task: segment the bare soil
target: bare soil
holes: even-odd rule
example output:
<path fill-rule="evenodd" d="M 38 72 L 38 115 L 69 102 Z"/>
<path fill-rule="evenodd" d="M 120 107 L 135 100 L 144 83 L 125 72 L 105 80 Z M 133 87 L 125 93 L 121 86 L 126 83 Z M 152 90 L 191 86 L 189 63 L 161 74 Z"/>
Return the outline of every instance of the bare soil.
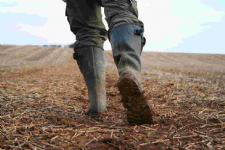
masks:
<path fill-rule="evenodd" d="M 130 126 L 126 120 L 126 114 L 121 102 L 121 96 L 116 86 L 118 79 L 117 71 L 113 60 L 111 51 L 106 51 L 106 86 L 108 103 L 107 110 L 100 118 L 92 118 L 85 115 L 89 105 L 87 88 L 75 60 L 72 59 L 73 49 L 53 48 L 46 48 L 34 46 L 24 46 L 0 45 L 0 149 L 22 149 L 73 150 L 93 149 L 100 150 L 129 150 L 133 149 L 150 150 L 225 150 L 225 55 L 207 54 L 158 53 L 148 52 L 142 52 L 142 81 L 145 91 L 145 95 L 154 113 L 153 119 L 155 124 L 134 125 Z"/>

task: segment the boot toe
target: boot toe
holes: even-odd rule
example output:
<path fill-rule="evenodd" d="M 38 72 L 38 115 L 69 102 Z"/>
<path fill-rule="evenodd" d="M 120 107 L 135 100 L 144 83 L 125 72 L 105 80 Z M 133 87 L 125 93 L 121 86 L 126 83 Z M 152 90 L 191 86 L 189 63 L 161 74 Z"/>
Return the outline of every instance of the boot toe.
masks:
<path fill-rule="evenodd" d="M 122 96 L 122 102 L 127 112 L 127 119 L 130 124 L 153 124 L 152 113 L 152 111 L 145 97 L 144 96 L 141 86 L 135 79 L 128 75 L 125 75 L 121 77 L 118 83 L 118 88 Z"/>

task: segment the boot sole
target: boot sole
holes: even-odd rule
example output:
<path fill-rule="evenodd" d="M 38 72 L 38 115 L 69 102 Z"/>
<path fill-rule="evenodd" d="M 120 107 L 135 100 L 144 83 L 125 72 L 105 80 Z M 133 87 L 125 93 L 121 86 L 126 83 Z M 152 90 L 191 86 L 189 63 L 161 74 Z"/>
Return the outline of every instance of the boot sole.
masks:
<path fill-rule="evenodd" d="M 126 108 L 127 118 L 128 122 L 133 125 L 134 124 L 153 124 L 152 113 L 152 112 L 149 105 L 148 104 L 143 92 L 142 91 L 141 85 L 139 85 L 138 81 L 129 75 L 123 75 L 120 79 L 117 84 L 119 90 L 122 96 L 122 102 L 125 108 Z"/>

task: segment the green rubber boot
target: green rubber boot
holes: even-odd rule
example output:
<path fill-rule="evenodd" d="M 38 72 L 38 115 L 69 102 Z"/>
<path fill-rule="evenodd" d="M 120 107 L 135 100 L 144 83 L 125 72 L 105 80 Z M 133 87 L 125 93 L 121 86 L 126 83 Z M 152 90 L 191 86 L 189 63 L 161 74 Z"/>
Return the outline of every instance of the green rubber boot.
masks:
<path fill-rule="evenodd" d="M 89 99 L 90 103 L 90 107 L 87 113 L 87 115 L 94 116 L 92 115 L 97 115 L 101 112 L 105 111 L 106 109 L 106 101 L 105 78 L 105 55 L 104 50 L 98 47 L 90 46 L 88 47 L 87 47 L 75 49 L 74 58 L 76 60 L 81 72 L 82 73 L 86 83 L 88 90 Z"/>
<path fill-rule="evenodd" d="M 118 27 L 114 29 L 110 37 L 110 41 L 112 46 L 114 60 L 117 66 L 120 78 L 117 84 L 119 90 L 122 96 L 122 100 L 123 104 L 127 111 L 127 119 L 130 124 L 153 124 L 152 116 L 152 112 L 145 97 L 144 98 L 143 88 L 141 82 L 141 63 L 140 56 L 141 58 L 142 49 L 145 43 L 145 39 L 143 36 L 143 32 L 144 32 L 142 28 L 136 25 L 132 24 L 123 25 Z"/>

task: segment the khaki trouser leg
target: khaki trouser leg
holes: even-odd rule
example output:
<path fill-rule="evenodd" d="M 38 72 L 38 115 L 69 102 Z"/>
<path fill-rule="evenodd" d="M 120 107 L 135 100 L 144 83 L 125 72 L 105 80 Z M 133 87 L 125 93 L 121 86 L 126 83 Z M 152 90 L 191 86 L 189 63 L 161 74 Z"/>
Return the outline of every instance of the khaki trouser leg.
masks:
<path fill-rule="evenodd" d="M 87 5 L 86 0 L 67 0 L 66 9 L 66 14 L 70 27 L 71 30 L 76 36 L 75 48 L 83 47 L 88 46 L 97 46 L 101 48 L 103 48 L 103 43 L 104 45 L 105 40 L 107 40 L 107 32 L 103 23 L 102 18 L 101 10 L 101 6 L 97 4 L 93 4 L 93 8 L 91 8 Z"/>

